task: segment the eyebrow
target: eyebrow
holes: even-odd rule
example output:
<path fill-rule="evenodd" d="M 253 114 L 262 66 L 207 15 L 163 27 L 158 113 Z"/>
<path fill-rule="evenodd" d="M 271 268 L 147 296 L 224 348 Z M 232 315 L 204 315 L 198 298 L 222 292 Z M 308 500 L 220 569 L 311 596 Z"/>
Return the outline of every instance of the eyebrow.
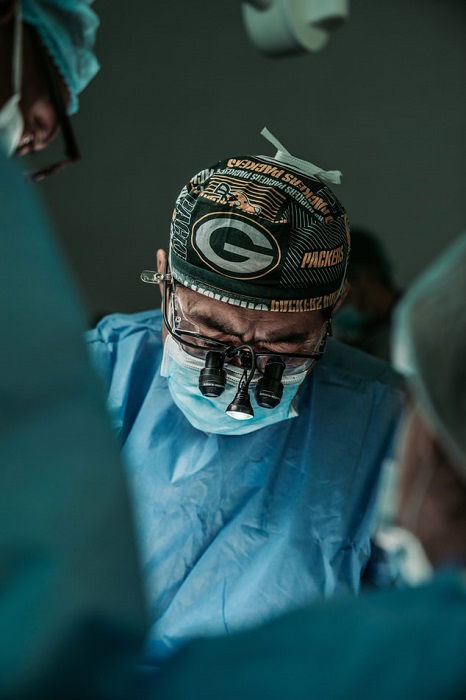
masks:
<path fill-rule="evenodd" d="M 234 329 L 226 323 L 201 311 L 192 311 L 192 320 L 196 320 L 209 328 L 223 333 L 226 335 L 233 336 L 241 340 L 241 335 Z M 290 331 L 283 335 L 283 332 L 271 333 L 267 335 L 267 338 L 261 339 L 257 339 L 257 342 L 272 343 L 298 343 L 310 340 L 308 331 L 305 330 L 301 331 Z"/>

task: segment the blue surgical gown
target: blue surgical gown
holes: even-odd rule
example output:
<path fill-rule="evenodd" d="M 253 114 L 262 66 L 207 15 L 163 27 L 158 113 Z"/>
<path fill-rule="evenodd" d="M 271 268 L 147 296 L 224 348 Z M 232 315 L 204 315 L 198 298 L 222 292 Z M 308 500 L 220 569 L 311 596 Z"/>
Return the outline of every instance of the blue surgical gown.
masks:
<path fill-rule="evenodd" d="M 108 388 L 108 406 L 122 442 L 135 504 L 140 544 L 153 624 L 148 651 L 149 661 L 161 660 L 187 639 L 201 633 L 228 633 L 253 625 L 322 596 L 346 592 L 357 593 L 370 559 L 375 502 L 381 466 L 390 450 L 400 408 L 399 380 L 387 364 L 330 339 L 325 356 L 299 390 L 298 417 L 239 436 L 208 434 L 193 428 L 171 399 L 166 379 L 159 374 L 163 351 L 161 311 L 153 310 L 130 315 L 116 314 L 104 318 L 87 336 L 91 357 Z"/>

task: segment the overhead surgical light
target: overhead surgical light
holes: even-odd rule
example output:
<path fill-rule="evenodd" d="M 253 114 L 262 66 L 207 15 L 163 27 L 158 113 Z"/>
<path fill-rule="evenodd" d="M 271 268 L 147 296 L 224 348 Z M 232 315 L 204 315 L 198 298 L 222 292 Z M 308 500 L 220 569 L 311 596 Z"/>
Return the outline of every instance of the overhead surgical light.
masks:
<path fill-rule="evenodd" d="M 294 54 L 308 51 L 315 52 L 323 48 L 328 41 L 330 33 L 339 27 L 347 19 L 349 12 L 349 0 L 247 0 L 242 3 L 243 19 L 248 36 L 253 45 L 261 51 L 267 54 L 276 56 Z"/>

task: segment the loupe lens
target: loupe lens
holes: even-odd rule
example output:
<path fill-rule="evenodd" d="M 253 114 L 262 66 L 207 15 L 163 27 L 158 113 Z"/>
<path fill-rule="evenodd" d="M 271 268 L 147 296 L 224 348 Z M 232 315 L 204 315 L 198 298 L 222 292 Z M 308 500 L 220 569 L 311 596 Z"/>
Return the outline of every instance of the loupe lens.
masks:
<path fill-rule="evenodd" d="M 274 408 L 280 403 L 283 393 L 283 385 L 281 381 L 285 368 L 285 364 L 280 357 L 272 357 L 266 364 L 263 376 L 259 381 L 256 387 L 256 400 L 259 406 L 270 409 Z"/>
<path fill-rule="evenodd" d="M 223 365 L 224 359 L 223 354 L 219 352 L 210 351 L 207 353 L 205 367 L 200 371 L 199 382 L 199 389 L 204 396 L 211 397 L 219 397 L 223 392 L 225 387 L 226 375 Z"/>

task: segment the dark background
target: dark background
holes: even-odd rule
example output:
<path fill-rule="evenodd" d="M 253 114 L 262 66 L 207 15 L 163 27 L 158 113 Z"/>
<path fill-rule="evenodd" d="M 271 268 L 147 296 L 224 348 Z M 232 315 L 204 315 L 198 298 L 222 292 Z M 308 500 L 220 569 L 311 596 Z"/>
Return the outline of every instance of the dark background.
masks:
<path fill-rule="evenodd" d="M 250 45 L 242 24 L 240 3 L 235 0 L 167 0 L 130 2 L 101 0 L 93 6 L 102 18 L 97 50 L 102 69 L 81 98 L 80 113 L 72 119 L 83 154 L 83 163 L 39 185 L 82 293 L 90 319 L 103 312 L 137 310 L 160 304 L 157 289 L 139 282 L 139 271 L 154 267 L 156 247 L 166 246 L 173 203 L 179 190 L 192 174 L 228 155 L 273 154 L 275 149 L 258 134 L 265 124 L 292 153 L 328 169 L 342 169 L 344 178 L 336 193 L 346 206 L 352 223 L 372 227 L 385 245 L 400 284 L 405 285 L 464 228 L 466 209 L 464 185 L 466 101 L 465 2 L 449 0 L 352 0 L 350 21 L 334 34 L 323 52 L 281 59 L 264 58 Z"/>

